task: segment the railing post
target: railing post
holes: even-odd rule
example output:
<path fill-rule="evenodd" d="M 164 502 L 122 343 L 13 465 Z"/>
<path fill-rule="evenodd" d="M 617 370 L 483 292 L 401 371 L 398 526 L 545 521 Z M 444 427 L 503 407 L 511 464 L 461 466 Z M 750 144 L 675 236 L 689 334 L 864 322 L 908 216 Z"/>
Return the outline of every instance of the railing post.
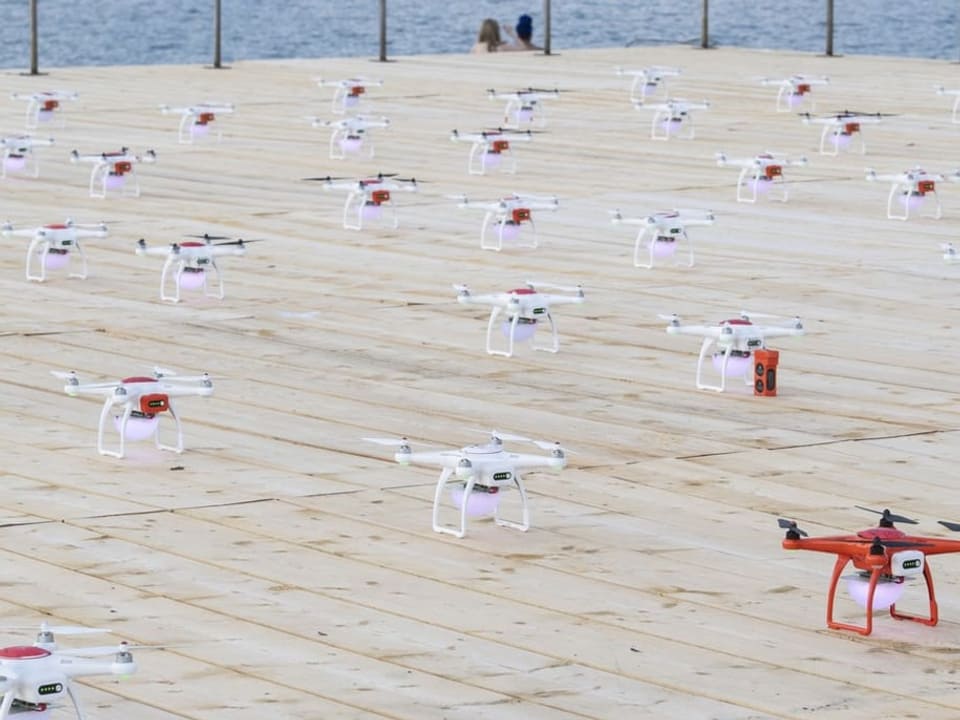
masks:
<path fill-rule="evenodd" d="M 379 23 L 379 61 L 383 62 L 387 62 L 387 4 L 386 0 L 380 0 L 379 5 L 380 12 Z"/>
<path fill-rule="evenodd" d="M 37 0 L 30 0 L 30 4 L 29 8 L 30 12 L 31 43 L 30 50 L 30 75 L 39 75 L 38 50 L 38 23 Z"/>
<path fill-rule="evenodd" d="M 709 48 L 709 0 L 703 0 L 702 7 L 701 38 L 701 48 L 705 49 Z"/>
<path fill-rule="evenodd" d="M 834 34 L 834 0 L 827 0 L 826 6 L 826 47 L 825 54 L 828 56 L 833 56 L 834 52 L 833 44 Z"/>
<path fill-rule="evenodd" d="M 544 55 L 551 55 L 551 0 L 544 0 L 543 6 L 544 16 L 544 30 L 545 34 L 544 45 Z"/>
<path fill-rule="evenodd" d="M 213 67 L 219 70 L 222 66 L 221 45 L 222 28 L 221 21 L 221 0 L 214 0 L 214 52 Z"/>

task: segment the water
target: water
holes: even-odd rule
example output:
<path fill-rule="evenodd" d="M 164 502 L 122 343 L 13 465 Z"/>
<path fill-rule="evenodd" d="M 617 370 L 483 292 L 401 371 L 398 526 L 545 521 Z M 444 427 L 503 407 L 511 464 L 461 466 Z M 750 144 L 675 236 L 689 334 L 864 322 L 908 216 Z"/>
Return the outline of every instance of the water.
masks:
<path fill-rule="evenodd" d="M 214 0 L 38 0 L 40 69 L 61 66 L 211 63 L 213 56 Z M 222 0 L 222 58 L 225 63 L 245 59 L 379 56 L 379 1 L 371 0 Z M 960 55 L 960 17 L 956 0 L 835 0 L 834 54 L 872 54 L 957 60 Z M 552 7 L 552 49 L 559 53 L 562 49 L 700 42 L 702 0 L 554 0 Z M 524 11 L 534 18 L 534 41 L 542 43 L 543 19 L 541 0 L 521 2 L 493 0 L 388 0 L 388 56 L 467 52 L 483 17 L 492 17 L 513 24 Z M 710 38 L 713 45 L 796 50 L 823 53 L 825 46 L 825 0 L 710 0 Z M 0 0 L 0 68 L 29 68 L 29 0 Z"/>

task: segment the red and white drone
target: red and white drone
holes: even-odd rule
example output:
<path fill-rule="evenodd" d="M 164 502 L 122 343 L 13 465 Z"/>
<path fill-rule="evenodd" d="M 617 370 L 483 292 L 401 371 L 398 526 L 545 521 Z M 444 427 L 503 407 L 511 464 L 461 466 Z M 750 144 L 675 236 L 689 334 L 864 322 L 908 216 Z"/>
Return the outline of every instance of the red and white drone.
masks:
<path fill-rule="evenodd" d="M 97 448 L 100 454 L 120 458 L 124 458 L 126 441 L 137 441 L 153 437 L 156 448 L 180 453 L 184 450 L 181 421 L 173 406 L 172 398 L 183 396 L 210 396 L 213 392 L 213 383 L 207 373 L 197 376 L 179 376 L 160 368 L 155 368 L 153 376 L 133 376 L 114 382 L 81 384 L 75 372 L 51 371 L 54 376 L 68 381 L 63 390 L 70 396 L 87 395 L 105 396 L 98 427 Z M 172 445 L 163 444 L 160 439 L 160 416 L 168 411 L 175 424 L 176 442 Z M 108 450 L 103 443 L 108 421 L 112 421 L 119 434 L 119 450 Z M 114 407 L 120 407 L 120 415 L 114 415 Z"/>
<path fill-rule="evenodd" d="M 65 698 L 72 704 L 77 720 L 84 720 L 85 715 L 73 686 L 75 678 L 100 675 L 129 676 L 138 670 L 131 651 L 139 647 L 122 642 L 114 646 L 60 648 L 54 635 L 76 635 L 107 632 L 107 630 L 70 626 L 51 626 L 44 622 L 40 626 L 35 642 L 30 645 L 16 645 L 0 648 L 0 720 L 16 717 L 29 717 L 33 720 L 47 720 L 55 709 L 62 705 Z M 94 660 L 105 656 L 114 656 L 110 661 Z"/>
<path fill-rule="evenodd" d="M 63 223 L 44 225 L 39 227 L 16 229 L 9 223 L 5 223 L 0 230 L 4 236 L 16 236 L 31 238 L 26 255 L 26 277 L 28 281 L 45 282 L 47 270 L 59 270 L 69 266 L 72 255 L 76 253 L 82 266 L 79 272 L 71 272 L 68 276 L 83 279 L 87 278 L 87 261 L 80 239 L 87 237 L 107 237 L 107 228 L 105 224 L 80 225 L 68 219 Z"/>
<path fill-rule="evenodd" d="M 682 73 L 679 68 L 662 66 L 651 66 L 641 69 L 625 69 L 621 67 L 614 68 L 617 76 L 632 76 L 633 80 L 630 91 L 630 101 L 634 104 L 642 103 L 648 98 L 654 95 L 659 91 L 666 94 L 666 78 L 678 76 Z"/>
<path fill-rule="evenodd" d="M 960 123 L 960 89 L 953 89 L 947 90 L 944 86 L 940 85 L 941 86 L 935 86 L 936 93 L 939 95 L 951 95 L 955 97 L 955 100 L 953 105 L 951 119 L 953 123 Z"/>
<path fill-rule="evenodd" d="M 676 209 L 657 212 L 649 216 L 637 217 L 624 217 L 618 209 L 611 212 L 613 224 L 639 225 L 640 229 L 636 238 L 633 258 L 635 267 L 653 268 L 655 258 L 675 257 L 680 241 L 686 242 L 688 252 L 688 267 L 694 266 L 694 253 L 693 244 L 686 231 L 686 226 L 709 225 L 714 223 L 715 217 L 711 211 L 697 210 L 684 210 Z M 648 257 L 646 262 L 641 261 L 641 254 L 643 250 Z M 650 240 L 644 245 L 644 238 L 650 233 Z"/>
<path fill-rule="evenodd" d="M 775 86 L 779 88 L 776 100 L 776 112 L 788 112 L 796 110 L 808 97 L 811 111 L 816 107 L 811 95 L 812 88 L 817 85 L 829 84 L 829 78 L 825 76 L 813 76 L 798 74 L 781 79 L 761 78 L 760 83 L 766 86 Z"/>
<path fill-rule="evenodd" d="M 498 128 L 494 130 L 487 130 L 476 133 L 461 133 L 455 129 L 451 132 L 451 140 L 455 142 L 468 142 L 472 145 L 468 160 L 468 173 L 472 175 L 484 175 L 489 170 L 498 170 L 509 173 L 516 173 L 516 161 L 512 149 L 512 143 L 519 142 L 529 142 L 533 139 L 530 130 L 523 131 Z"/>
<path fill-rule="evenodd" d="M 741 168 L 737 183 L 736 198 L 738 202 L 755 203 L 761 195 L 769 195 L 774 187 L 780 187 L 780 197 L 770 197 L 785 203 L 788 199 L 788 191 L 783 169 L 789 166 L 803 166 L 807 164 L 807 158 L 802 156 L 795 159 L 767 152 L 751 158 L 730 158 L 721 152 L 715 154 L 718 165 L 722 167 L 730 165 Z"/>
<path fill-rule="evenodd" d="M 401 465 L 429 465 L 442 467 L 437 484 L 433 504 L 432 523 L 434 532 L 449 534 L 461 539 L 466 535 L 467 518 L 492 515 L 496 524 L 525 532 L 531 527 L 528 500 L 522 476 L 524 471 L 545 468 L 559 473 L 566 465 L 566 452 L 559 444 L 493 431 L 488 442 L 451 450 L 413 451 L 408 439 L 363 438 L 376 444 L 398 447 L 393 459 Z M 501 491 L 509 487 L 517 488 L 520 496 L 520 521 L 505 520 L 500 514 Z M 440 514 L 444 490 L 449 487 L 451 500 L 458 510 L 459 521 L 455 524 L 441 522 Z M 503 441 L 531 442 L 550 453 L 546 455 L 506 452 Z"/>
<path fill-rule="evenodd" d="M 514 193 L 499 200 L 490 202 L 481 202 L 471 201 L 464 195 L 450 196 L 458 202 L 458 208 L 476 208 L 486 211 L 480 232 L 480 249 L 502 250 L 505 244 L 520 247 L 537 248 L 538 244 L 537 232 L 532 213 L 533 210 L 546 210 L 555 211 L 559 206 L 558 198 L 551 196 L 538 196 Z M 523 239 L 521 227 L 526 224 L 530 226 L 529 237 Z"/>
<path fill-rule="evenodd" d="M 138 241 L 136 251 L 138 255 L 156 256 L 165 258 L 161 274 L 160 289 L 161 300 L 176 303 L 181 301 L 181 290 L 202 290 L 205 296 L 220 299 L 224 297 L 223 277 L 215 258 L 225 256 L 245 256 L 247 243 L 252 241 L 205 234 L 193 236 L 202 239 L 170 244 L 166 246 L 148 247 L 144 238 Z M 215 277 L 216 289 L 212 291 L 209 286 L 209 277 L 211 270 Z"/>
<path fill-rule="evenodd" d="M 466 285 L 454 284 L 458 302 L 462 304 L 482 304 L 491 306 L 486 336 L 486 350 L 489 354 L 510 357 L 514 354 L 515 343 L 529 341 L 532 349 L 556 353 L 559 349 L 559 337 L 550 307 L 563 304 L 583 304 L 585 297 L 581 286 L 570 287 L 527 281 L 526 286 L 505 292 L 474 295 Z M 534 340 L 538 323 L 545 319 L 549 322 L 552 342 L 548 345 L 537 345 Z M 502 312 L 505 318 L 500 328 L 506 339 L 506 349 L 502 350 L 493 348 L 493 336 L 497 320 Z M 574 294 L 564 295 L 541 292 L 552 289 Z"/>
<path fill-rule="evenodd" d="M 710 109 L 709 101 L 690 101 L 679 99 L 670 99 L 663 102 L 652 103 L 644 102 L 635 102 L 634 107 L 638 110 L 653 110 L 651 125 L 651 139 L 668 141 L 671 137 L 690 139 L 695 138 L 695 133 L 691 111 Z M 686 133 L 682 132 L 686 126 Z"/>
<path fill-rule="evenodd" d="M 74 92 L 62 91 L 48 91 L 36 93 L 11 93 L 11 99 L 28 101 L 25 125 L 27 129 L 33 129 L 42 124 L 47 124 L 51 122 L 55 115 L 59 115 L 61 120 L 60 126 L 63 127 L 62 102 L 71 101 L 78 99 L 78 94 Z"/>
<path fill-rule="evenodd" d="M 358 77 L 339 80 L 330 80 L 318 79 L 317 84 L 321 87 L 334 87 L 335 91 L 332 100 L 332 113 L 337 114 L 343 114 L 354 109 L 359 105 L 361 98 L 366 92 L 368 87 L 381 87 L 384 81 Z"/>
<path fill-rule="evenodd" d="M 806 124 L 823 124 L 819 149 L 820 155 L 837 156 L 841 151 L 849 149 L 852 145 L 854 135 L 860 135 L 860 154 L 866 154 L 866 146 L 862 129 L 863 124 L 878 124 L 886 115 L 882 113 L 856 113 L 845 110 L 835 114 L 817 117 L 812 116 L 808 113 L 801 113 L 801 119 Z"/>
<path fill-rule="evenodd" d="M 39 146 L 52 146 L 54 142 L 53 138 L 35 138 L 28 135 L 20 135 L 1 138 L 0 143 L 3 148 L 2 177 L 6 178 L 13 174 L 28 174 L 34 178 L 39 177 L 39 165 L 32 148 Z"/>
<path fill-rule="evenodd" d="M 81 154 L 75 149 L 71 154 L 71 162 L 76 163 L 84 162 L 93 164 L 90 177 L 89 188 L 90 197 L 105 198 L 109 194 L 127 195 L 133 197 L 140 197 L 140 187 L 135 168 L 138 163 L 156 163 L 156 156 L 154 150 L 148 150 L 141 156 L 130 152 L 125 146 L 119 151 L 96 154 Z"/>
<path fill-rule="evenodd" d="M 878 174 L 872 169 L 866 169 L 866 180 L 892 183 L 888 198 L 887 219 L 907 220 L 913 212 L 920 210 L 931 195 L 936 205 L 930 217 L 939 220 L 942 216 L 942 209 L 937 190 L 937 184 L 946 180 L 954 182 L 960 181 L 960 170 L 947 176 L 937 173 L 929 173 L 918 167 L 902 173 L 890 174 Z"/>
<path fill-rule="evenodd" d="M 211 137 L 211 128 L 215 128 L 216 132 L 212 135 L 218 143 L 222 137 L 217 116 L 234 113 L 234 105 L 227 103 L 214 103 L 204 102 L 196 105 L 181 107 L 173 107 L 166 105 L 160 105 L 162 114 L 179 114 L 181 118 L 178 130 L 178 142 L 182 144 L 192 144 L 198 139 Z"/>
<path fill-rule="evenodd" d="M 399 223 L 393 196 L 398 191 L 416 192 L 418 188 L 416 178 L 400 178 L 393 174 L 381 174 L 373 177 L 350 180 L 342 178 L 321 177 L 305 178 L 305 180 L 322 182 L 324 190 L 340 190 L 348 192 L 343 213 L 343 225 L 345 229 L 361 230 L 366 221 L 386 221 L 384 209 L 389 208 L 393 228 L 397 228 Z"/>
<path fill-rule="evenodd" d="M 363 115 L 359 115 L 333 121 L 322 121 L 317 118 L 312 118 L 312 127 L 327 127 L 332 128 L 329 146 L 329 158 L 334 159 L 342 159 L 360 154 L 366 144 L 367 153 L 370 158 L 374 158 L 374 147 L 372 141 L 365 143 L 364 140 L 370 137 L 368 130 L 376 128 L 390 128 L 390 121 L 385 117 L 379 117 Z"/>
<path fill-rule="evenodd" d="M 728 377 L 743 377 L 747 385 L 752 385 L 753 351 L 766 348 L 766 340 L 774 337 L 797 336 L 806 334 L 800 318 L 795 316 L 790 325 L 757 325 L 752 322 L 750 314 L 742 311 L 739 317 L 728 319 L 714 325 L 683 325 L 676 314 L 659 316 L 670 321 L 666 329 L 668 334 L 703 336 L 697 364 L 696 389 L 724 392 Z M 713 366 L 720 376 L 719 384 L 706 383 L 703 379 L 703 367 L 708 351 L 715 347 L 711 357 Z M 760 314 L 753 317 L 765 317 Z"/>
<path fill-rule="evenodd" d="M 547 115 L 543 100 L 560 97 L 559 89 L 545 89 L 527 88 L 512 92 L 498 92 L 492 89 L 487 91 L 490 99 L 506 101 L 504 112 L 503 127 L 516 129 L 533 126 L 545 127 L 547 123 Z"/>

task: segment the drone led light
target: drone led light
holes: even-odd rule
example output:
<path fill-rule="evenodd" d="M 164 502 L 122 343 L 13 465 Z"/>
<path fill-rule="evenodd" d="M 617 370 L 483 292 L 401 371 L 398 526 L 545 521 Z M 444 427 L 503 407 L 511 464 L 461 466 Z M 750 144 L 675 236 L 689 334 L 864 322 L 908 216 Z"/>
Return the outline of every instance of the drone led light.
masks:
<path fill-rule="evenodd" d="M 483 153 L 482 159 L 482 163 L 485 168 L 498 168 L 501 164 L 502 160 L 500 152 L 494 152 L 488 151 Z"/>
<path fill-rule="evenodd" d="M 40 109 L 37 113 L 37 123 L 48 123 L 53 119 L 55 112 L 53 109 Z"/>
<path fill-rule="evenodd" d="M 773 181 L 770 177 L 762 176 L 761 177 L 752 179 L 750 182 L 750 187 L 753 192 L 758 195 L 764 195 L 769 193 L 773 185 Z"/>
<path fill-rule="evenodd" d="M 513 333 L 513 338 L 515 342 L 524 342 L 530 340 L 535 334 L 538 321 L 525 318 L 519 318 Z M 504 321 L 501 327 L 504 337 L 509 339 L 512 325 L 511 321 Z"/>
<path fill-rule="evenodd" d="M 343 99 L 343 105 L 346 107 L 354 107 L 358 105 L 360 98 L 360 93 L 352 92 L 345 95 Z M 354 92 L 356 89 L 354 87 Z"/>
<path fill-rule="evenodd" d="M 798 92 L 794 92 L 789 95 L 788 100 L 788 104 L 791 109 L 798 107 L 803 101 L 803 93 Z"/>
<path fill-rule="evenodd" d="M 678 133 L 682 126 L 682 120 L 679 118 L 670 118 L 660 123 L 660 126 L 666 135 L 672 135 Z"/>
<path fill-rule="evenodd" d="M 520 107 L 515 114 L 515 119 L 517 123 L 528 123 L 533 122 L 534 112 L 532 107 Z"/>
<path fill-rule="evenodd" d="M 726 377 L 741 377 L 745 375 L 747 371 L 751 369 L 752 365 L 752 354 L 742 355 L 731 353 L 727 362 L 725 374 Z M 713 354 L 712 359 L 712 363 L 715 370 L 720 373 L 723 366 L 724 353 L 718 352 Z"/>
<path fill-rule="evenodd" d="M 104 185 L 107 191 L 115 190 L 119 190 L 124 187 L 126 180 L 125 175 L 113 172 L 109 172 L 104 178 Z"/>
<path fill-rule="evenodd" d="M 845 149 L 849 147 L 852 141 L 852 133 L 843 131 L 839 131 L 831 135 L 831 141 L 834 146 L 839 149 Z"/>
<path fill-rule="evenodd" d="M 383 213 L 383 209 L 381 204 L 370 201 L 364 203 L 361 213 L 363 220 L 381 220 Z"/>
<path fill-rule="evenodd" d="M 57 270 L 65 268 L 69 263 L 70 258 L 68 250 L 57 248 L 49 248 L 44 259 L 44 267 L 48 270 Z"/>
<path fill-rule="evenodd" d="M 902 578 L 888 578 L 880 577 L 876 585 L 872 607 L 872 611 L 885 610 L 896 603 L 902 595 L 906 586 Z M 870 579 L 860 574 L 846 576 L 847 590 L 851 598 L 862 607 L 866 608 L 869 591 Z"/>
<path fill-rule="evenodd" d="M 514 241 L 518 239 L 520 234 L 520 224 L 509 220 L 505 220 L 498 222 L 493 231 L 504 241 Z"/>
<path fill-rule="evenodd" d="M 362 137 L 354 135 L 348 135 L 338 142 L 343 153 L 348 154 L 354 154 L 359 152 L 363 146 L 363 141 Z"/>
<path fill-rule="evenodd" d="M 19 172 L 25 169 L 27 162 L 26 157 L 21 154 L 11 154 L 4 158 L 4 169 L 8 172 Z"/>
<path fill-rule="evenodd" d="M 469 517 L 482 517 L 494 514 L 499 506 L 500 496 L 499 488 L 474 487 L 466 501 L 466 512 Z M 450 498 L 455 507 L 461 508 L 464 497 L 465 487 L 457 485 L 450 488 Z"/>
<path fill-rule="evenodd" d="M 155 415 L 149 415 L 131 414 L 127 421 L 124 438 L 131 441 L 139 441 L 147 439 L 153 436 L 156 432 L 159 422 L 159 416 Z M 114 424 L 118 432 L 120 431 L 122 418 L 121 414 L 114 417 Z"/>
<path fill-rule="evenodd" d="M 924 194 L 920 192 L 903 192 L 900 196 L 900 201 L 907 211 L 911 211 L 918 210 L 924 203 Z"/>
<path fill-rule="evenodd" d="M 179 288 L 186 290 L 198 290 L 204 286 L 205 280 L 205 271 L 201 268 L 184 268 L 179 277 Z"/>
<path fill-rule="evenodd" d="M 652 239 L 650 248 L 654 258 L 661 258 L 670 257 L 674 255 L 676 251 L 678 243 L 673 238 L 659 238 Z"/>
<path fill-rule="evenodd" d="M 209 123 L 196 121 L 190 127 L 190 134 L 195 137 L 201 137 L 209 135 L 210 128 Z"/>

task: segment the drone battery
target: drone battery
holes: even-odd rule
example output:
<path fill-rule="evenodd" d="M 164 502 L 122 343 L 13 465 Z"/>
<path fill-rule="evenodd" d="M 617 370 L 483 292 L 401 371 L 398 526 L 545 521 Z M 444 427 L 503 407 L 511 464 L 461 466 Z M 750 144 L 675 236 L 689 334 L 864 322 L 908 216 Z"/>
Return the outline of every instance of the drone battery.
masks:
<path fill-rule="evenodd" d="M 779 351 L 763 348 L 758 348 L 753 352 L 754 366 L 754 396 L 777 396 L 777 371 L 779 356 Z"/>
<path fill-rule="evenodd" d="M 529 209 L 523 208 L 516 208 L 512 210 L 512 219 L 514 223 L 519 224 L 525 221 L 529 221 L 531 217 L 531 213 Z"/>
<path fill-rule="evenodd" d="M 59 107 L 59 101 L 55 100 L 47 100 L 43 102 L 42 110 L 47 112 L 52 111 Z"/>
<path fill-rule="evenodd" d="M 371 194 L 371 202 L 376 205 L 379 205 L 390 200 L 390 195 L 389 191 L 385 190 L 374 190 Z"/>
<path fill-rule="evenodd" d="M 113 169 L 112 174 L 117 175 L 124 175 L 132 170 L 132 163 L 128 161 L 121 161 L 113 164 Z"/>
<path fill-rule="evenodd" d="M 509 141 L 505 140 L 494 140 L 491 144 L 489 152 L 497 154 L 509 149 Z"/>
<path fill-rule="evenodd" d="M 773 178 L 782 176 L 782 166 L 778 165 L 768 165 L 764 170 L 764 175 L 768 180 L 772 180 Z"/>
<path fill-rule="evenodd" d="M 140 401 L 140 411 L 146 415 L 150 416 L 169 410 L 169 400 L 167 395 L 154 393 L 141 396 Z"/>
<path fill-rule="evenodd" d="M 852 122 L 844 124 L 843 134 L 849 135 L 860 131 L 860 123 L 856 122 Z"/>
<path fill-rule="evenodd" d="M 917 190 L 921 196 L 927 193 L 934 192 L 935 188 L 935 182 L 931 180 L 922 180 L 917 183 Z"/>
<path fill-rule="evenodd" d="M 356 97 L 360 95 L 364 94 L 365 90 L 364 86 L 352 86 L 349 93 L 352 96 Z"/>
<path fill-rule="evenodd" d="M 811 85 L 806 83 L 801 83 L 796 86 L 795 93 L 799 95 L 803 95 L 811 91 Z"/>
<path fill-rule="evenodd" d="M 214 121 L 215 117 L 215 114 L 211 112 L 203 112 L 198 115 L 195 124 L 204 125 L 208 124 L 210 122 Z"/>

